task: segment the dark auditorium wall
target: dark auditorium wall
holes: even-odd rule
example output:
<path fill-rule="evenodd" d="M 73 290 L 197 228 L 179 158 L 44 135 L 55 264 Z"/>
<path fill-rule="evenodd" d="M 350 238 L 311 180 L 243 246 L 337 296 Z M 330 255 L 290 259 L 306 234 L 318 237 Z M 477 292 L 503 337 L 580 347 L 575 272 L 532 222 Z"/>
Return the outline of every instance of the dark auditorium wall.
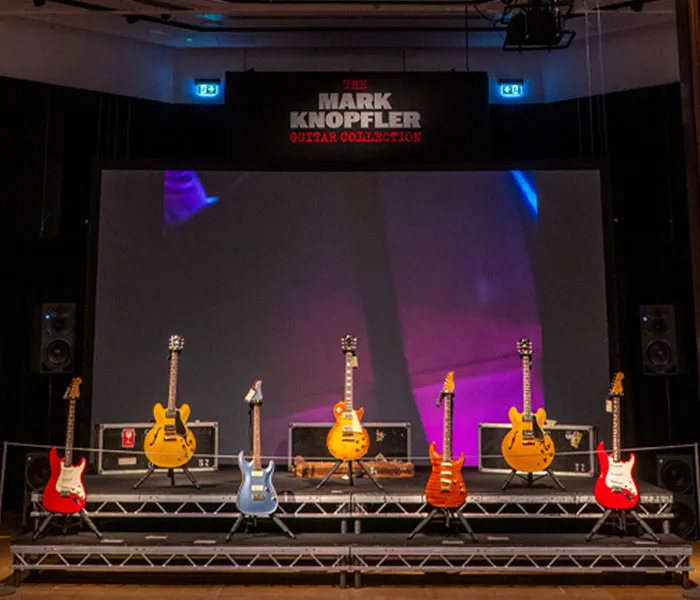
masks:
<path fill-rule="evenodd" d="M 30 374 L 32 309 L 41 300 L 78 302 L 80 315 L 84 315 L 87 254 L 87 222 L 91 197 L 92 163 L 97 159 L 190 159 L 221 162 L 224 158 L 223 106 L 171 105 L 0 77 L 0 92 L 6 107 L 0 120 L 0 195 L 3 207 L 0 328 L 0 439 L 41 443 L 59 443 L 63 435 L 64 417 L 61 395 L 70 375 L 39 376 Z M 626 444 L 650 445 L 668 442 L 665 379 L 642 376 L 638 308 L 643 303 L 675 303 L 686 325 L 680 335 L 686 354 L 686 373 L 670 380 L 669 390 L 673 414 L 672 442 L 696 440 L 700 419 L 693 329 L 679 85 L 668 85 L 546 105 L 492 105 L 491 111 L 493 159 L 608 159 L 610 179 L 610 214 L 615 220 L 609 246 L 616 300 L 610 309 L 620 324 L 610 335 L 619 346 L 619 358 L 612 367 L 626 370 Z M 82 361 L 82 342 L 88 333 L 80 326 L 77 362 Z M 88 442 L 87 422 L 84 418 L 78 442 Z M 570 351 L 577 352 L 574 339 Z"/>

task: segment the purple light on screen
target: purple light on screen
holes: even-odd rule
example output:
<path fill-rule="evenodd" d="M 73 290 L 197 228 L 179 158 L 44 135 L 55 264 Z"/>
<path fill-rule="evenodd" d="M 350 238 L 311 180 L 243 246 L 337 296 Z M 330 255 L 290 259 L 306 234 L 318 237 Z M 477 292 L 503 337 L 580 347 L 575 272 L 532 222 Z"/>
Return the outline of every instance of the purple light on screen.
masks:
<path fill-rule="evenodd" d="M 176 226 L 188 220 L 198 212 L 218 199 L 216 196 L 207 196 L 203 186 L 197 174 L 193 171 L 177 170 L 179 171 L 164 171 L 164 200 L 163 205 L 165 223 L 170 226 Z"/>

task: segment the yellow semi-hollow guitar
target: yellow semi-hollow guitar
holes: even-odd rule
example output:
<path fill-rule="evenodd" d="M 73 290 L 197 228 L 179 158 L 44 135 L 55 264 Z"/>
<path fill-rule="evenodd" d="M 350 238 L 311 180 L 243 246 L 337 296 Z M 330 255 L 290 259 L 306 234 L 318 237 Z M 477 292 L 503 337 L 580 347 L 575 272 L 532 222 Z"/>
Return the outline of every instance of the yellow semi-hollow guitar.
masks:
<path fill-rule="evenodd" d="M 522 362 L 523 376 L 523 413 L 519 412 L 514 406 L 509 410 L 509 418 L 512 426 L 502 442 L 502 453 L 509 466 L 517 472 L 532 473 L 546 470 L 554 459 L 555 448 L 551 438 L 543 429 L 548 416 L 542 407 L 533 414 L 531 408 L 531 395 L 530 374 L 532 362 L 532 341 L 522 338 L 518 343 L 518 351 Z"/>
<path fill-rule="evenodd" d="M 363 414 L 363 408 L 355 410 L 353 406 L 353 373 L 358 364 L 356 352 L 357 346 L 357 339 L 351 335 L 347 335 L 340 339 L 342 348 L 345 358 L 345 398 L 343 402 L 339 402 L 335 405 L 333 411 L 336 422 L 327 435 L 327 447 L 331 455 L 340 460 L 350 461 L 362 458 L 369 450 L 370 440 L 366 429 L 361 426 L 361 421 Z"/>
<path fill-rule="evenodd" d="M 176 400 L 177 392 L 178 362 L 179 355 L 184 347 L 184 338 L 174 335 L 169 338 L 170 364 L 170 373 L 168 403 L 167 408 L 163 407 L 161 403 L 156 403 L 153 408 L 153 415 L 156 423 L 146 436 L 144 442 L 144 451 L 149 461 L 157 467 L 170 469 L 183 466 L 190 460 L 196 450 L 196 441 L 193 433 L 187 428 L 186 424 L 191 412 L 189 406 L 185 404 L 178 408 Z"/>

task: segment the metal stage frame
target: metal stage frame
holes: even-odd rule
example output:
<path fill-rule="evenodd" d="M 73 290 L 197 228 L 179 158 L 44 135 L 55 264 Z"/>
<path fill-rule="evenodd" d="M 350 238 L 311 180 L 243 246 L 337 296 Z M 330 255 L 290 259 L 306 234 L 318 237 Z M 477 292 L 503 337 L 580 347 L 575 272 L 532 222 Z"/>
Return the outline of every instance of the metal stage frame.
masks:
<path fill-rule="evenodd" d="M 679 574 L 684 585 L 688 586 L 692 546 L 675 537 L 664 535 L 660 544 L 633 538 L 607 538 L 586 544 L 581 535 L 561 534 L 523 534 L 495 537 L 480 536 L 479 543 L 473 544 L 457 538 L 445 539 L 435 535 L 422 535 L 412 543 L 407 543 L 405 534 L 373 534 L 366 536 L 327 534 L 301 534 L 296 542 L 277 536 L 245 536 L 225 545 L 220 534 L 169 534 L 159 543 L 158 536 L 141 534 L 114 534 L 100 542 L 86 534 L 62 538 L 53 537 L 33 543 L 27 535 L 12 544 L 13 568 L 18 582 L 22 573 L 37 571 L 184 572 L 198 571 L 219 572 L 313 572 L 339 574 L 341 585 L 346 585 L 348 575 L 353 574 L 355 586 L 359 586 L 362 574 L 442 573 L 467 574 L 476 572 L 497 574 L 520 573 L 658 573 Z"/>
<path fill-rule="evenodd" d="M 299 518 L 346 519 L 421 519 L 427 516 L 429 509 L 423 494 L 406 494 L 358 493 L 345 491 L 340 493 L 279 494 L 280 507 L 278 514 L 283 519 Z M 91 494 L 86 508 L 89 518 L 203 518 L 235 520 L 239 513 L 235 504 L 236 494 L 166 493 L 132 493 L 122 494 Z M 470 494 L 462 510 L 466 519 L 583 519 L 598 520 L 604 513 L 592 494 L 543 491 L 536 493 L 523 493 L 514 490 L 507 492 Z M 638 510 L 642 518 L 662 522 L 664 533 L 668 533 L 672 517 L 673 493 L 660 491 L 642 494 Z M 41 493 L 31 494 L 32 508 L 29 516 L 38 520 L 47 514 L 41 504 Z"/>

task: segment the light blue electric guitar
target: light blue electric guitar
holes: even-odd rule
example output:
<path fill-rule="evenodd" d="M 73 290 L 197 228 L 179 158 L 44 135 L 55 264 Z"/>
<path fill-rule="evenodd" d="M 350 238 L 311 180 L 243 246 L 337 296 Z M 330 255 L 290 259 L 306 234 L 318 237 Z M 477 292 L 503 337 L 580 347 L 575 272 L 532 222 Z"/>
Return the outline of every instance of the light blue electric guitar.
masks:
<path fill-rule="evenodd" d="M 236 502 L 241 513 L 245 515 L 270 515 L 277 510 L 279 503 L 276 492 L 272 483 L 272 477 L 274 470 L 274 463 L 272 460 L 263 471 L 261 463 L 260 409 L 263 398 L 261 380 L 256 380 L 245 398 L 252 408 L 253 412 L 253 454 L 251 462 L 246 460 L 242 450 L 238 456 L 239 465 L 242 475 L 242 482 L 238 491 Z"/>

